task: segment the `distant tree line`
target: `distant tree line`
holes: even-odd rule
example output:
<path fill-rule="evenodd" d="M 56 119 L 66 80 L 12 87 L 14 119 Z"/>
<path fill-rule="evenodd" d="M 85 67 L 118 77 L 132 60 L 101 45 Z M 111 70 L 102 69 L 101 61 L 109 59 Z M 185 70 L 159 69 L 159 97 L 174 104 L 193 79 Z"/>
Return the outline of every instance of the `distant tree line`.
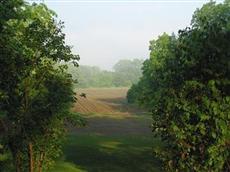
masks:
<path fill-rule="evenodd" d="M 83 88 L 94 87 L 127 87 L 132 85 L 133 84 L 137 83 L 142 74 L 141 69 L 141 65 L 142 67 L 143 60 L 139 59 L 135 59 L 131 60 L 121 60 L 115 64 L 112 71 L 101 70 L 99 67 L 93 66 L 88 66 L 82 65 L 77 68 L 76 69 L 73 65 L 69 65 L 69 70 L 68 68 L 69 73 L 73 76 L 73 78 L 77 80 L 77 83 L 75 83 L 75 87 Z"/>
<path fill-rule="evenodd" d="M 65 126 L 68 120 L 72 125 L 82 124 L 82 119 L 77 115 L 70 112 L 70 109 L 75 100 L 75 94 L 73 91 L 73 81 L 71 75 L 66 72 L 67 65 L 60 65 L 61 60 L 67 62 L 71 61 L 76 65 L 79 58 L 77 55 L 73 55 L 69 46 L 65 44 L 65 36 L 62 31 L 63 23 L 58 21 L 54 12 L 50 10 L 43 4 L 31 4 L 27 3 L 22 0 L 0 0 L 0 98 L 0 172 L 9 172 L 13 171 L 20 172 L 41 172 L 52 164 L 55 158 L 60 155 L 62 139 L 65 133 Z"/>
<path fill-rule="evenodd" d="M 128 92 L 127 98 L 130 103 L 136 103 L 149 109 L 152 113 L 153 120 L 152 127 L 154 136 L 162 139 L 162 145 L 154 150 L 155 154 L 163 161 L 165 169 L 168 171 L 220 172 L 221 171 L 225 172 L 230 171 L 230 2 L 229 0 L 219 4 L 212 2 L 205 4 L 202 8 L 195 11 L 190 26 L 178 32 L 178 35 L 171 35 L 163 34 L 156 39 L 150 42 L 150 58 L 145 61 L 142 68 L 143 72 L 142 76 L 137 84 L 134 84 Z"/>

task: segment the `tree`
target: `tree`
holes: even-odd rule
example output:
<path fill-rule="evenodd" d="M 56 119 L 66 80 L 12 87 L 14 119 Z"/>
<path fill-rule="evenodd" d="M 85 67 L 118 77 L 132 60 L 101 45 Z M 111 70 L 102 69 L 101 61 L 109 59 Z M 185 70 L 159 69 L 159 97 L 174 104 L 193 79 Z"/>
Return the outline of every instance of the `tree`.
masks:
<path fill-rule="evenodd" d="M 137 102 L 141 105 L 149 109 L 151 109 L 155 103 L 155 102 L 159 102 L 157 101 L 162 98 L 160 94 L 159 95 L 159 91 L 163 91 L 163 88 L 168 86 L 167 85 L 166 70 L 168 70 L 165 65 L 166 61 L 174 58 L 173 50 L 175 46 L 176 39 L 174 35 L 170 36 L 165 33 L 163 35 L 159 36 L 157 40 L 154 40 L 150 41 L 150 44 L 149 48 L 151 52 L 150 55 L 150 59 L 145 60 L 142 67 L 142 76 L 139 81 L 134 88 L 132 86 L 130 90 L 129 89 L 129 93 L 128 102 L 129 100 L 130 102 L 129 97 L 133 97 L 135 100 L 132 101 Z M 160 89 L 157 91 L 156 93 L 156 89 Z M 132 93 L 136 95 L 131 95 Z M 131 90 L 134 89 L 136 90 Z"/>
<path fill-rule="evenodd" d="M 132 60 L 121 60 L 116 63 L 113 68 L 114 70 L 114 81 L 113 81 L 116 86 L 129 86 L 138 82 L 138 81 L 141 76 L 141 67 L 143 62 L 144 61 L 139 59 L 136 59 Z"/>
<path fill-rule="evenodd" d="M 94 66 L 88 66 L 82 65 L 78 67 L 80 68 L 73 68 L 73 65 L 68 64 L 69 68 L 68 72 L 74 76 L 72 77 L 78 81 L 75 85 L 77 87 L 83 88 L 92 87 L 122 87 L 129 86 L 133 83 L 137 83 L 141 75 L 141 69 L 142 63 L 143 61 L 139 59 L 135 59 L 133 60 L 122 60 L 115 64 L 114 69 L 116 71 L 112 71 L 102 70 L 98 67 Z"/>
<path fill-rule="evenodd" d="M 71 53 L 71 48 L 64 43 L 65 36 L 62 32 L 63 22 L 57 22 L 55 18 L 56 14 L 50 10 L 43 4 L 38 5 L 34 4 L 30 5 L 18 0 L 10 1 L 4 1 L 0 3 L 0 9 L 4 9 L 7 13 L 0 13 L 1 17 L 0 44 L 1 55 L 0 62 L 1 71 L 0 76 L 0 118 L 4 136 L 2 139 L 2 145 L 10 150 L 13 158 L 16 171 L 32 171 L 36 170 L 40 172 L 43 168 L 43 164 L 48 165 L 51 159 L 57 156 L 60 150 L 60 143 L 59 138 L 64 132 L 64 125 L 66 120 L 75 119 L 74 123 L 81 121 L 80 119 L 69 112 L 71 104 L 75 101 L 72 85 L 73 82 L 70 75 L 66 73 L 66 66 L 61 65 L 57 67 L 57 63 L 61 61 L 73 61 L 75 65 L 79 57 Z"/>
<path fill-rule="evenodd" d="M 154 152 L 163 160 L 167 171 L 195 171 L 199 172 L 206 171 L 230 171 L 230 151 L 229 147 L 230 133 L 230 120 L 229 116 L 230 112 L 230 94 L 229 90 L 230 86 L 230 69 L 229 62 L 230 56 L 229 52 L 230 46 L 229 42 L 230 34 L 229 24 L 230 22 L 230 7 L 229 0 L 221 4 L 208 3 L 194 13 L 191 26 L 179 31 L 178 37 L 163 35 L 156 40 L 151 42 L 150 50 L 151 50 L 150 58 L 143 68 L 143 76 L 139 82 L 141 90 L 138 97 L 140 103 L 144 104 L 153 113 L 153 127 L 154 135 L 162 139 L 162 147 Z M 145 81 L 144 85 L 141 81 Z"/>

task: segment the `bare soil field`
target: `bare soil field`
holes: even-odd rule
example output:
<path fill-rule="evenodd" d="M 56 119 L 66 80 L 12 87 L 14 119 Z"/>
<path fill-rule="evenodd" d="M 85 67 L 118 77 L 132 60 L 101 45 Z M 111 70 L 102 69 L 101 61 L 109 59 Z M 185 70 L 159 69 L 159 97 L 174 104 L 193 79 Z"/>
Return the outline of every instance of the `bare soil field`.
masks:
<path fill-rule="evenodd" d="M 126 96 L 128 89 L 129 88 L 91 88 L 87 89 L 82 89 L 78 90 L 77 95 L 77 99 L 78 99 L 73 110 L 80 113 L 85 114 L 95 113 L 96 114 L 121 114 L 126 115 L 130 114 L 143 113 L 143 110 L 127 104 Z M 80 94 L 85 92 L 86 96 L 87 97 L 81 97 Z"/>
<path fill-rule="evenodd" d="M 151 132 L 150 126 L 151 120 L 151 116 L 146 115 L 144 111 L 134 106 L 128 104 L 126 100 L 126 95 L 129 88 L 92 88 L 88 89 L 82 89 L 78 91 L 77 98 L 78 99 L 73 109 L 74 111 L 82 114 L 87 120 L 87 126 L 83 128 L 72 129 L 78 133 L 84 133 L 102 135 L 110 136 L 119 135 L 149 135 Z M 82 92 L 86 94 L 86 98 L 79 96 Z"/>

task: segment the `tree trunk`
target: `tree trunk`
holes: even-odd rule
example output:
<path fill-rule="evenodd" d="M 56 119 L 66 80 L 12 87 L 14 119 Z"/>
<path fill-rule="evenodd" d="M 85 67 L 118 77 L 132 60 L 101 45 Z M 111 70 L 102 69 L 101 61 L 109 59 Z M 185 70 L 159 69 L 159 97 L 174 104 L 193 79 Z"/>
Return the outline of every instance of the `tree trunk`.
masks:
<path fill-rule="evenodd" d="M 19 153 L 17 152 L 15 155 L 15 164 L 16 172 L 21 172 L 21 158 Z"/>
<path fill-rule="evenodd" d="M 31 142 L 30 141 L 28 147 L 29 151 L 28 152 L 29 156 L 28 154 L 29 160 L 29 172 L 34 172 L 34 167 L 33 154 L 33 146 Z"/>
<path fill-rule="evenodd" d="M 13 159 L 13 161 L 15 169 L 16 172 L 21 172 L 22 170 L 21 154 L 17 147 L 11 139 L 8 143 L 10 152 L 11 152 Z"/>
<path fill-rule="evenodd" d="M 42 168 L 44 157 L 44 152 L 41 152 L 40 157 L 38 161 L 38 172 L 42 172 Z"/>

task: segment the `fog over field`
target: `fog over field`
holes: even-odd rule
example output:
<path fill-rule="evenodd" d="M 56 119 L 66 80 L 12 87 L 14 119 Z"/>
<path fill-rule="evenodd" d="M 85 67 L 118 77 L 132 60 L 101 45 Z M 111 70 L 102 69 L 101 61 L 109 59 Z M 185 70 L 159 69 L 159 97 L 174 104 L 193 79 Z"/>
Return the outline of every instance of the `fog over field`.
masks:
<path fill-rule="evenodd" d="M 201 7 L 206 1 L 176 1 L 172 0 L 166 1 L 161 1 L 151 0 L 150 2 L 134 1 L 95 1 L 86 1 L 72 0 L 70 1 L 66 0 L 58 1 L 44 0 L 45 3 L 58 14 L 58 18 L 65 22 L 65 27 L 64 31 L 66 35 L 67 44 L 73 45 L 73 49 L 75 53 L 80 54 L 80 65 L 85 65 L 98 66 L 104 69 L 111 70 L 114 64 L 118 62 L 121 59 L 129 59 L 140 58 L 145 59 L 149 57 L 149 41 L 156 38 L 164 32 L 170 34 L 189 25 L 192 15 L 196 8 Z"/>

